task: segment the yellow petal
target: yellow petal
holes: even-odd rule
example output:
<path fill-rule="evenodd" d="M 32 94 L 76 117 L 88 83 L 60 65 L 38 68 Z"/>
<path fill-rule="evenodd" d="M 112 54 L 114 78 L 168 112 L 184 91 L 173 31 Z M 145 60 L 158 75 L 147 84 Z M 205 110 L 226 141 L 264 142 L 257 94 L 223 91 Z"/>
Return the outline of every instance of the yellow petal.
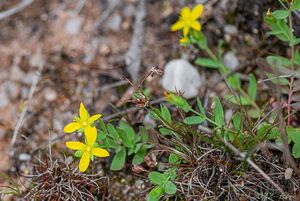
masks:
<path fill-rule="evenodd" d="M 70 123 L 64 127 L 64 132 L 69 133 L 71 133 L 79 129 L 80 127 L 81 129 L 81 124 L 76 122 L 72 122 Z"/>
<path fill-rule="evenodd" d="M 89 116 L 88 112 L 83 104 L 84 103 L 80 103 L 80 107 L 79 112 L 80 120 L 82 121 L 86 121 L 88 118 L 88 114 Z"/>
<path fill-rule="evenodd" d="M 187 37 L 184 37 L 180 39 L 180 43 L 183 44 L 187 43 L 189 40 Z"/>
<path fill-rule="evenodd" d="M 86 145 L 80 142 L 70 141 L 68 142 L 66 142 L 66 146 L 70 149 L 75 150 L 83 150 L 84 149 Z"/>
<path fill-rule="evenodd" d="M 110 155 L 108 151 L 104 149 L 100 148 L 95 148 L 92 150 L 92 154 L 99 157 L 108 157 Z"/>
<path fill-rule="evenodd" d="M 184 22 L 180 20 L 171 26 L 171 30 L 174 31 L 182 29 L 184 26 Z"/>
<path fill-rule="evenodd" d="M 84 130 L 84 133 L 86 137 L 86 142 L 87 146 L 92 147 L 94 144 L 96 140 L 97 134 L 97 129 L 94 127 L 86 126 Z"/>
<path fill-rule="evenodd" d="M 194 7 L 191 13 L 191 19 L 194 20 L 195 20 L 200 17 L 203 11 L 203 5 L 202 4 L 198 4 L 198 5 Z"/>
<path fill-rule="evenodd" d="M 183 30 L 183 35 L 186 36 L 188 35 L 190 27 L 189 26 L 185 26 Z"/>
<path fill-rule="evenodd" d="M 180 14 L 182 15 L 180 16 L 184 19 L 186 19 L 190 18 L 191 12 L 190 8 L 186 7 L 183 7 Z"/>
<path fill-rule="evenodd" d="M 194 21 L 191 23 L 191 27 L 196 30 L 199 31 L 201 30 L 201 25 L 198 21 Z"/>
<path fill-rule="evenodd" d="M 89 165 L 90 161 L 90 156 L 89 152 L 84 152 L 80 160 L 79 165 L 79 169 L 81 172 L 85 172 Z"/>
<path fill-rule="evenodd" d="M 97 114 L 92 116 L 88 119 L 89 124 L 93 123 L 97 120 L 102 116 L 101 114 Z"/>

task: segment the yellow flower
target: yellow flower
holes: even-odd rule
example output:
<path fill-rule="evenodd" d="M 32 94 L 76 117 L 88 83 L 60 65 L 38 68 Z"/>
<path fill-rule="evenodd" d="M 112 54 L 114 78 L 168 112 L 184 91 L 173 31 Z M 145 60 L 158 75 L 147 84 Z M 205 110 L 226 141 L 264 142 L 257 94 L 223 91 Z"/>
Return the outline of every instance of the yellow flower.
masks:
<path fill-rule="evenodd" d="M 90 163 L 91 162 L 89 161 L 94 159 L 94 156 L 101 157 L 107 157 L 110 155 L 109 154 L 106 150 L 101 148 L 95 147 L 94 146 L 96 139 L 97 135 L 97 131 L 95 127 L 87 127 L 85 130 L 85 134 L 86 144 L 80 142 L 74 141 L 72 141 L 66 142 L 66 146 L 71 149 L 74 150 L 78 150 L 82 152 L 82 155 L 79 164 L 79 169 L 81 172 L 85 172 L 88 167 Z"/>
<path fill-rule="evenodd" d="M 203 5 L 199 4 L 196 6 L 191 10 L 190 8 L 186 7 L 184 7 L 181 11 L 179 20 L 174 24 L 171 26 L 171 30 L 173 31 L 177 31 L 178 30 L 183 29 L 183 34 L 185 38 L 188 34 L 191 28 L 197 31 L 200 31 L 201 29 L 201 24 L 196 20 L 201 16 L 203 9 Z"/>
<path fill-rule="evenodd" d="M 188 41 L 189 43 L 189 38 L 185 36 L 180 39 L 180 43 L 183 45 L 187 43 Z"/>
<path fill-rule="evenodd" d="M 87 128 L 91 128 L 91 124 L 92 124 L 102 116 L 101 114 L 97 114 L 90 117 L 89 113 L 88 112 L 82 102 L 81 104 L 80 102 L 79 117 L 75 117 L 73 122 L 70 123 L 64 127 L 64 132 L 69 133 L 71 133 L 78 130 L 83 130 L 84 132 Z"/>

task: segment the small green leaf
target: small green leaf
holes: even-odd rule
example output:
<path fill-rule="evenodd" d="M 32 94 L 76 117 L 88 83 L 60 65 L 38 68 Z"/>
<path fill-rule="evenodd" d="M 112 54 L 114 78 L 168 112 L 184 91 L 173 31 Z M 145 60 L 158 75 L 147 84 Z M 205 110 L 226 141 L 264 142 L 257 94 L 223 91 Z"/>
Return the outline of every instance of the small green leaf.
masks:
<path fill-rule="evenodd" d="M 125 140 L 127 144 L 125 144 L 129 147 L 133 147 L 135 145 L 136 141 L 136 134 L 133 128 L 127 123 L 123 121 L 121 121 L 119 125 L 120 129 L 121 129 L 125 132 L 125 136 L 123 132 L 123 136 L 122 138 L 125 143 Z M 121 133 L 119 132 L 118 132 L 119 134 Z"/>
<path fill-rule="evenodd" d="M 132 161 L 133 166 L 134 165 L 138 165 L 141 164 L 144 160 L 144 158 L 147 153 L 147 149 L 145 148 L 141 148 L 135 155 Z"/>
<path fill-rule="evenodd" d="M 289 83 L 288 79 L 282 77 L 278 77 L 277 75 L 277 77 L 270 73 L 266 73 L 266 77 L 267 75 L 268 79 L 271 79 L 271 82 L 278 85 L 289 85 Z"/>
<path fill-rule="evenodd" d="M 171 153 L 169 156 L 168 160 L 169 164 L 180 164 L 181 162 L 180 158 L 175 154 Z"/>
<path fill-rule="evenodd" d="M 162 195 L 164 190 L 163 189 L 163 188 L 159 186 L 151 190 L 148 196 L 147 201 L 159 201 Z"/>
<path fill-rule="evenodd" d="M 249 78 L 249 82 L 248 93 L 249 97 L 254 101 L 256 100 L 257 89 L 257 85 L 255 76 L 252 74 L 250 74 Z"/>
<path fill-rule="evenodd" d="M 197 99 L 197 105 L 200 113 L 205 117 L 206 115 L 205 116 L 205 111 L 203 107 L 200 99 L 199 98 L 198 96 Z"/>
<path fill-rule="evenodd" d="M 268 56 L 266 59 L 268 63 L 271 67 L 280 68 L 284 67 L 288 67 L 292 65 L 292 61 L 291 63 L 290 59 L 284 57 L 278 56 Z"/>
<path fill-rule="evenodd" d="M 299 44 L 300 42 L 300 38 L 294 38 L 290 41 L 289 45 L 291 46 L 295 46 Z"/>
<path fill-rule="evenodd" d="M 300 143 L 296 143 L 293 145 L 292 152 L 293 156 L 296 158 L 300 158 Z"/>
<path fill-rule="evenodd" d="M 258 109 L 252 108 L 248 110 L 247 113 L 250 117 L 254 119 L 258 119 L 260 116 L 260 111 Z"/>
<path fill-rule="evenodd" d="M 294 0 L 292 4 L 291 8 L 293 11 L 298 10 L 300 9 L 300 0 Z"/>
<path fill-rule="evenodd" d="M 218 97 L 215 97 L 213 101 L 214 105 L 213 118 L 214 121 L 218 127 L 222 127 L 224 120 L 224 113 L 222 105 Z"/>
<path fill-rule="evenodd" d="M 159 132 L 163 135 L 165 136 L 170 135 L 172 135 L 172 131 L 170 129 L 163 127 L 161 128 L 159 128 Z"/>
<path fill-rule="evenodd" d="M 165 105 L 161 105 L 161 113 L 162 117 L 166 122 L 170 124 L 172 120 L 171 119 L 171 115 L 168 109 Z"/>
<path fill-rule="evenodd" d="M 189 116 L 191 117 L 187 117 L 184 119 L 184 123 L 188 124 L 189 125 L 200 124 L 205 121 L 205 118 L 204 117 L 196 116 Z"/>
<path fill-rule="evenodd" d="M 293 142 L 297 144 L 298 142 L 300 145 L 300 129 L 289 126 L 286 128 L 286 131 L 288 135 L 289 135 Z"/>
<path fill-rule="evenodd" d="M 152 184 L 160 185 L 164 183 L 167 179 L 167 177 L 163 174 L 160 173 L 156 171 L 152 171 L 154 172 L 150 172 L 148 176 L 149 179 Z"/>
<path fill-rule="evenodd" d="M 234 74 L 230 76 L 227 78 L 227 83 L 230 88 L 235 89 L 240 89 L 241 87 L 241 82 L 239 76 L 236 74 Z"/>
<path fill-rule="evenodd" d="M 123 146 L 120 151 L 116 153 L 113 159 L 111 164 L 110 169 L 116 171 L 120 170 L 124 167 L 126 156 L 126 150 Z"/>
<path fill-rule="evenodd" d="M 113 125 L 111 124 L 107 124 L 107 128 L 108 132 L 112 138 L 117 140 L 118 139 L 121 137 L 119 136 L 117 131 Z"/>
<path fill-rule="evenodd" d="M 241 95 L 239 96 L 230 95 L 226 95 L 225 97 L 227 101 L 229 101 L 234 104 L 239 105 L 250 105 L 251 103 L 251 101 L 249 100 L 250 99 Z"/>
<path fill-rule="evenodd" d="M 171 195 L 175 194 L 177 190 L 176 186 L 173 182 L 169 181 L 167 181 L 163 187 L 164 188 L 164 192 L 170 195 Z"/>
<path fill-rule="evenodd" d="M 233 119 L 233 124 L 235 131 L 237 131 L 241 130 L 242 124 L 242 118 L 240 113 L 238 112 L 234 114 Z"/>
<path fill-rule="evenodd" d="M 212 59 L 206 58 L 197 58 L 195 62 L 197 64 L 203 67 L 217 69 L 220 67 L 220 63 L 219 62 Z"/>
<path fill-rule="evenodd" d="M 298 65 L 300 65 L 300 54 L 298 50 L 296 48 L 295 50 L 294 59 L 294 63 Z"/>
<path fill-rule="evenodd" d="M 272 16 L 279 20 L 284 19 L 285 19 L 289 16 L 289 12 L 286 10 L 277 10 L 273 12 L 272 11 Z"/>
<path fill-rule="evenodd" d="M 83 151 L 81 150 L 77 150 L 74 154 L 75 157 L 81 157 L 83 155 Z"/>

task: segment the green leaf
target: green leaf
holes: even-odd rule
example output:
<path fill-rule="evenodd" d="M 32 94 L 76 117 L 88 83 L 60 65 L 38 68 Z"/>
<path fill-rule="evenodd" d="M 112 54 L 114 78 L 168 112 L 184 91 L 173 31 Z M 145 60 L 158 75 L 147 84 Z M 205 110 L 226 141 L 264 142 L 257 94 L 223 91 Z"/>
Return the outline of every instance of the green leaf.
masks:
<path fill-rule="evenodd" d="M 116 153 L 112 161 L 110 168 L 111 170 L 116 171 L 120 170 L 124 167 L 126 156 L 126 150 L 123 146 L 120 151 Z"/>
<path fill-rule="evenodd" d="M 235 89 L 240 89 L 241 87 L 241 82 L 239 76 L 236 74 L 234 74 L 230 76 L 227 78 L 227 83 L 230 88 Z"/>
<path fill-rule="evenodd" d="M 293 156 L 296 158 L 300 158 L 300 143 L 296 143 L 293 145 L 292 152 Z"/>
<path fill-rule="evenodd" d="M 241 95 L 237 96 L 231 95 L 225 95 L 226 100 L 229 101 L 234 104 L 239 105 L 251 105 L 251 101 L 249 100 L 250 99 Z"/>
<path fill-rule="evenodd" d="M 122 134 L 123 134 L 122 140 L 123 138 L 124 144 L 126 141 L 126 146 L 131 147 L 133 147 L 135 145 L 136 141 L 136 134 L 133 128 L 127 123 L 123 121 L 121 121 L 119 125 L 120 129 L 121 129 L 125 132 L 125 136 L 123 132 Z M 121 133 L 119 132 L 118 132 L 119 134 Z"/>
<path fill-rule="evenodd" d="M 293 142 L 297 144 L 298 142 L 300 145 L 300 129 L 289 126 L 286 128 L 286 131 L 288 135 L 289 135 Z"/>
<path fill-rule="evenodd" d="M 118 139 L 121 137 L 119 136 L 117 131 L 115 127 L 111 124 L 107 124 L 107 128 L 108 132 L 112 138 L 117 140 Z"/>
<path fill-rule="evenodd" d="M 163 127 L 158 129 L 160 130 L 159 131 L 163 136 L 172 135 L 172 131 L 170 129 Z"/>
<path fill-rule="evenodd" d="M 99 124 L 102 130 L 105 134 L 106 135 L 108 135 L 107 129 L 104 122 L 100 119 L 99 122 Z"/>
<path fill-rule="evenodd" d="M 300 38 L 294 38 L 290 41 L 289 45 L 291 46 L 295 46 L 299 44 L 300 42 Z"/>
<path fill-rule="evenodd" d="M 156 171 L 152 171 L 154 172 L 150 172 L 148 176 L 149 179 L 152 184 L 161 185 L 167 180 L 167 177 L 163 174 L 160 173 Z"/>
<path fill-rule="evenodd" d="M 278 56 L 268 56 L 266 59 L 269 65 L 272 67 L 280 68 L 285 67 L 290 67 L 292 65 L 292 61 L 291 63 L 290 59 L 284 57 Z"/>
<path fill-rule="evenodd" d="M 83 151 L 81 150 L 77 150 L 74 154 L 74 156 L 79 158 L 80 157 L 83 155 Z"/>
<path fill-rule="evenodd" d="M 294 63 L 298 65 L 300 65 L 300 54 L 298 50 L 296 48 L 294 56 Z"/>
<path fill-rule="evenodd" d="M 161 113 L 162 117 L 166 122 L 170 124 L 172 120 L 171 119 L 171 115 L 168 109 L 165 105 L 161 105 Z"/>
<path fill-rule="evenodd" d="M 234 114 L 233 119 L 233 124 L 235 131 L 237 131 L 241 130 L 242 124 L 242 118 L 240 113 L 238 112 Z"/>
<path fill-rule="evenodd" d="M 163 195 L 163 191 L 164 191 L 162 187 L 158 186 L 160 187 L 157 187 L 151 190 L 148 196 L 147 201 L 159 201 L 162 195 Z"/>
<path fill-rule="evenodd" d="M 191 30 L 191 38 L 190 36 L 191 41 L 193 44 L 197 44 L 201 49 L 206 49 L 208 48 L 207 44 L 207 40 L 205 35 L 202 32 Z"/>
<path fill-rule="evenodd" d="M 300 8 L 300 0 L 294 0 L 292 4 L 291 8 L 294 12 L 294 10 L 299 10 Z"/>
<path fill-rule="evenodd" d="M 133 166 L 134 165 L 138 165 L 141 164 L 144 160 L 144 158 L 147 153 L 147 149 L 145 148 L 141 148 L 135 155 L 132 161 Z"/>
<path fill-rule="evenodd" d="M 197 64 L 203 67 L 217 69 L 220 67 L 220 63 L 217 61 L 212 59 L 206 58 L 197 58 L 195 62 Z"/>
<path fill-rule="evenodd" d="M 173 167 L 174 168 L 170 168 L 166 170 L 163 174 L 167 179 L 169 176 L 170 180 L 175 180 L 177 176 L 176 172 L 177 170 L 177 169 Z"/>
<path fill-rule="evenodd" d="M 254 119 L 258 119 L 260 116 L 260 111 L 258 109 L 252 108 L 248 110 L 247 113 L 250 117 Z"/>
<path fill-rule="evenodd" d="M 214 102 L 214 106 L 213 117 L 214 122 L 216 123 L 218 127 L 222 127 L 224 120 L 224 113 L 222 105 L 218 97 L 215 97 L 213 101 Z"/>
<path fill-rule="evenodd" d="M 257 90 L 257 85 L 255 76 L 252 74 L 250 74 L 249 79 L 249 86 L 247 92 L 248 90 L 248 94 L 250 98 L 254 101 L 256 100 Z"/>
<path fill-rule="evenodd" d="M 189 125 L 200 124 L 205 121 L 205 118 L 200 116 L 189 116 L 191 117 L 187 117 L 184 119 L 184 123 L 188 124 Z"/>
<path fill-rule="evenodd" d="M 206 116 L 205 111 L 203 107 L 200 99 L 199 98 L 198 96 L 197 98 L 197 105 L 200 113 L 205 117 Z"/>
<path fill-rule="evenodd" d="M 277 77 L 270 73 L 266 73 L 266 77 L 267 75 L 268 79 L 271 79 L 271 82 L 278 85 L 289 85 L 289 83 L 288 79 L 281 77 Z"/>
<path fill-rule="evenodd" d="M 171 195 L 175 194 L 177 190 L 176 186 L 173 182 L 169 181 L 167 181 L 163 187 L 164 188 L 164 192 L 170 195 Z"/>
<path fill-rule="evenodd" d="M 180 158 L 175 154 L 171 153 L 169 156 L 168 160 L 169 164 L 180 164 L 181 162 Z"/>
<path fill-rule="evenodd" d="M 284 19 L 285 19 L 289 16 L 289 12 L 286 10 L 277 10 L 273 12 L 272 11 L 272 16 L 279 20 Z"/>

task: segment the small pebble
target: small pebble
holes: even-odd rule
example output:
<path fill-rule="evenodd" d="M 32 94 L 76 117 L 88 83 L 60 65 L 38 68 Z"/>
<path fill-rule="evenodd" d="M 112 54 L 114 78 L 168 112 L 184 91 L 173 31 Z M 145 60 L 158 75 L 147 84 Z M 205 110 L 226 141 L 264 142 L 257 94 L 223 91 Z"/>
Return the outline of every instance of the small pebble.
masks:
<path fill-rule="evenodd" d="M 225 65 L 226 66 L 232 70 L 236 70 L 238 67 L 240 63 L 239 63 L 238 59 L 234 53 L 232 52 L 229 52 L 225 53 L 225 54 L 223 58 L 223 61 Z"/>
<path fill-rule="evenodd" d="M 285 171 L 284 176 L 285 174 L 285 180 L 288 180 L 292 178 L 293 170 L 292 168 L 287 168 Z"/>
<path fill-rule="evenodd" d="M 30 155 L 26 153 L 21 153 L 19 156 L 19 160 L 22 161 L 27 161 L 31 160 L 31 155 Z"/>
<path fill-rule="evenodd" d="M 44 99 L 45 97 L 46 101 L 51 102 L 55 100 L 56 100 L 57 96 L 57 95 L 56 91 L 50 88 L 46 88 L 44 91 Z"/>

